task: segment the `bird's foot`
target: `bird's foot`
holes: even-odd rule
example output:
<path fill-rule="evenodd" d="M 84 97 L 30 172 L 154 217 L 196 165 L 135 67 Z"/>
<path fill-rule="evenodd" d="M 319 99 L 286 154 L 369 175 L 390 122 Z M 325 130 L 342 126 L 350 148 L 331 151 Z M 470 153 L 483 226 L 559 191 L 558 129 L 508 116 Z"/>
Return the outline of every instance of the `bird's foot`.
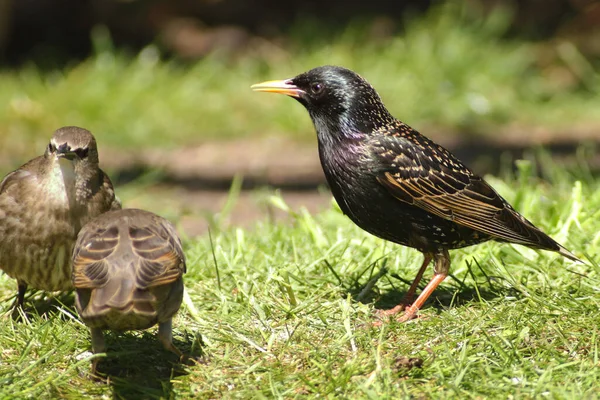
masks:
<path fill-rule="evenodd" d="M 392 308 L 385 310 L 376 310 L 374 314 L 377 320 L 372 323 L 372 326 L 377 327 L 381 326 L 385 323 L 389 322 L 390 318 L 391 317 L 400 313 L 406 309 L 407 309 L 411 306 L 402 303 Z"/>
<path fill-rule="evenodd" d="M 401 312 L 410 307 L 411 306 L 403 303 L 400 303 L 400 304 L 390 309 L 384 310 L 376 310 L 375 313 L 376 317 L 380 318 L 384 318 L 393 316 Z"/>
<path fill-rule="evenodd" d="M 416 319 L 425 318 L 417 314 L 419 309 L 410 305 L 400 304 L 389 310 L 377 310 L 375 313 L 377 320 L 372 323 L 372 327 L 379 327 L 388 322 L 391 318 L 391 317 L 396 315 L 403 311 L 405 312 L 394 319 L 400 323 L 404 323 Z"/>
<path fill-rule="evenodd" d="M 16 304 L 10 308 L 10 315 L 14 322 L 22 322 L 27 320 L 28 318 L 27 313 L 22 305 L 18 305 Z"/>
<path fill-rule="evenodd" d="M 396 318 L 396 321 L 402 323 L 407 322 L 416 318 L 420 318 L 417 314 L 417 309 L 413 312 L 411 312 L 410 307 L 406 309 L 405 313 L 401 315 Z"/>
<path fill-rule="evenodd" d="M 408 322 L 414 320 L 420 320 L 429 318 L 427 316 L 423 316 L 418 314 L 419 308 L 411 306 L 407 307 L 404 313 L 396 318 L 396 322 L 403 323 Z"/>
<path fill-rule="evenodd" d="M 185 365 L 190 366 L 198 364 L 207 364 L 208 360 L 203 356 L 183 355 L 180 358 L 180 363 L 184 364 Z"/>
<path fill-rule="evenodd" d="M 106 376 L 103 374 L 98 373 L 98 365 L 100 361 L 101 360 L 97 358 L 92 360 L 90 371 L 86 374 L 88 379 L 95 382 L 106 383 L 109 381 L 110 377 Z"/>
<path fill-rule="evenodd" d="M 96 372 L 92 372 L 90 371 L 87 375 L 87 377 L 90 381 L 107 384 L 110 383 L 110 377 L 108 376 L 104 376 Z"/>

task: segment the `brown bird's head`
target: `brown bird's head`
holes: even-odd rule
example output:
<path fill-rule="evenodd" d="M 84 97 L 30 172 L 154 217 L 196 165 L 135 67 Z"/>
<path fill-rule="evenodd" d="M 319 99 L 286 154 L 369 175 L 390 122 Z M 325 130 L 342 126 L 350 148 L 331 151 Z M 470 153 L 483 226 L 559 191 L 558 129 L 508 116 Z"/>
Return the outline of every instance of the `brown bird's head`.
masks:
<path fill-rule="evenodd" d="M 94 164 L 98 164 L 99 161 L 96 141 L 93 135 L 88 130 L 73 126 L 66 126 L 55 131 L 46 150 L 45 157 L 55 157 L 59 159 L 66 159 L 75 163 Z"/>
<path fill-rule="evenodd" d="M 66 126 L 55 131 L 46 149 L 44 156 L 47 161 L 45 165 L 46 173 L 53 176 L 57 185 L 64 186 L 67 191 L 74 191 L 71 197 L 83 200 L 89 195 L 91 187 L 98 184 L 99 162 L 97 146 L 95 138 L 88 130 L 73 126 Z"/>
<path fill-rule="evenodd" d="M 320 139 L 326 139 L 361 136 L 391 123 L 395 120 L 385 107 L 375 89 L 365 80 L 360 76 L 352 71 L 342 67 L 332 66 L 323 66 L 312 69 L 293 78 L 285 80 L 264 82 L 250 87 L 256 91 L 278 93 L 290 96 L 300 102 L 308 111 L 312 119 Z"/>

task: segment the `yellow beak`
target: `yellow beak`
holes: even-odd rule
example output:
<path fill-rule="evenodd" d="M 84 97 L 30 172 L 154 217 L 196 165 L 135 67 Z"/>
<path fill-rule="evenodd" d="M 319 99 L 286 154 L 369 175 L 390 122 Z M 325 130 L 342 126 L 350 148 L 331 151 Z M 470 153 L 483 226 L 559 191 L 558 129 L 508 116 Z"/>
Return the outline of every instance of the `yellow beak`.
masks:
<path fill-rule="evenodd" d="M 275 80 L 273 81 L 268 81 L 252 85 L 251 88 L 252 90 L 260 92 L 266 92 L 284 94 L 289 96 L 298 98 L 305 92 L 289 82 L 289 80 L 281 80 L 277 81 Z"/>

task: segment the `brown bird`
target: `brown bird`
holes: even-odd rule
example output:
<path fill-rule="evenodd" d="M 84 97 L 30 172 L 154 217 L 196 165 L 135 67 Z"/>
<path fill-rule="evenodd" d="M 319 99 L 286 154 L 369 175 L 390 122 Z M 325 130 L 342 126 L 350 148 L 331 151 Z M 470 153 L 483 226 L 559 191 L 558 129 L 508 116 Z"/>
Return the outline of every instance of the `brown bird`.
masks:
<path fill-rule="evenodd" d="M 72 290 L 70 256 L 79 230 L 92 218 L 111 209 L 120 209 L 121 205 L 115 195 L 111 181 L 99 167 L 98 151 L 95 138 L 88 130 L 68 125 L 55 131 L 43 156 L 36 157 L 6 176 L 0 184 L 0 268 L 17 281 L 18 291 L 15 306 L 22 307 L 27 286 L 48 291 Z"/>
<path fill-rule="evenodd" d="M 403 322 L 413 318 L 430 295 L 448 274 L 450 266 L 449 250 L 472 245 L 490 240 L 515 243 L 534 248 L 555 251 L 572 260 L 582 262 L 578 258 L 523 217 L 485 181 L 475 174 L 448 151 L 391 115 L 372 86 L 356 73 L 342 67 L 326 66 L 316 68 L 287 80 L 266 82 L 251 86 L 256 91 L 281 93 L 292 97 L 303 105 L 309 113 L 317 132 L 320 160 L 333 195 L 343 212 L 361 228 L 381 238 L 416 249 L 424 254 L 424 261 L 403 302 L 386 314 L 390 315 L 401 311 L 411 303 L 399 320 Z M 412 299 L 426 268 L 434 260 L 434 277 L 413 304 Z"/>
<path fill-rule="evenodd" d="M 150 212 L 137 209 L 124 209 L 103 214 L 91 221 L 80 231 L 73 254 L 73 271 L 72 278 L 76 291 L 76 307 L 80 316 L 91 331 L 93 353 L 104 352 L 105 345 L 102 331 L 107 329 L 119 331 L 146 329 L 158 323 L 158 336 L 165 348 L 182 357 L 182 353 L 172 344 L 172 318 L 180 308 L 184 291 L 182 275 L 186 272 L 185 256 L 175 228 L 169 221 Z M 92 374 L 96 374 L 97 358 L 92 363 Z"/>

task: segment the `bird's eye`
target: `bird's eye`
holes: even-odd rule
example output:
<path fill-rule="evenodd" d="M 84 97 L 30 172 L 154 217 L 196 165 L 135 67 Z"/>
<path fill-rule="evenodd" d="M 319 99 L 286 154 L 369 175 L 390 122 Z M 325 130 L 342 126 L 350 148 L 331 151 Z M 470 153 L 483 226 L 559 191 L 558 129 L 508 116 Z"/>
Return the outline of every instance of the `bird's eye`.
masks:
<path fill-rule="evenodd" d="M 47 148 L 49 153 L 53 153 L 56 149 L 55 145 L 53 143 L 49 143 L 48 148 Z"/>
<path fill-rule="evenodd" d="M 320 94 L 323 90 L 324 89 L 324 85 L 322 83 L 316 82 L 314 83 L 312 83 L 310 87 L 311 92 L 316 95 Z"/>
<path fill-rule="evenodd" d="M 83 159 L 83 158 L 87 157 L 88 153 L 88 148 L 77 148 L 79 149 L 75 149 L 74 151 L 78 157 L 79 159 Z"/>

